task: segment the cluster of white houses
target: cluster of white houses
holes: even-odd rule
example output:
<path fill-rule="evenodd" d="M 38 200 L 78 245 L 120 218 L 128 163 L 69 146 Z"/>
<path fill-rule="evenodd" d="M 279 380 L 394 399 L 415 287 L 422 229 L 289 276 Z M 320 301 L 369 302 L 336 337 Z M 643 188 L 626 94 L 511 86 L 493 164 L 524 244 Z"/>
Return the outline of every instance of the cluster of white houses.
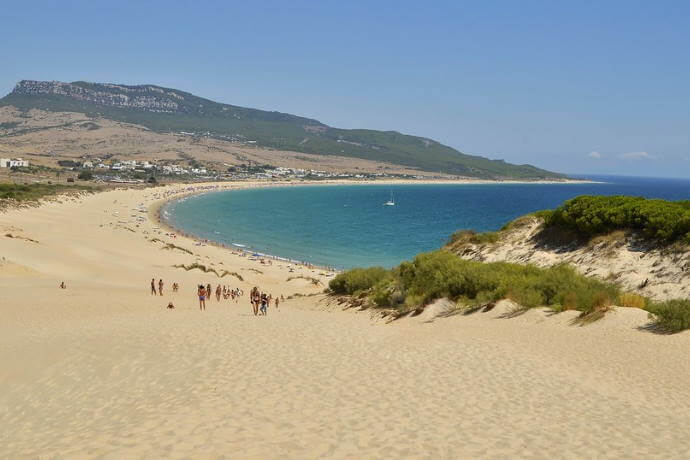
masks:
<path fill-rule="evenodd" d="M 82 162 L 81 167 L 87 169 L 108 169 L 114 171 L 132 171 L 143 172 L 153 170 L 157 170 L 165 174 L 206 174 L 207 170 L 204 168 L 194 168 L 188 169 L 175 164 L 171 165 L 157 165 L 148 161 L 137 161 L 135 160 L 121 161 L 108 165 L 101 163 L 99 159 L 95 159 L 94 161 L 86 161 Z"/>
<path fill-rule="evenodd" d="M 5 158 L 0 158 L 0 168 L 24 167 L 29 167 L 29 162 L 20 158 L 13 159 Z"/>

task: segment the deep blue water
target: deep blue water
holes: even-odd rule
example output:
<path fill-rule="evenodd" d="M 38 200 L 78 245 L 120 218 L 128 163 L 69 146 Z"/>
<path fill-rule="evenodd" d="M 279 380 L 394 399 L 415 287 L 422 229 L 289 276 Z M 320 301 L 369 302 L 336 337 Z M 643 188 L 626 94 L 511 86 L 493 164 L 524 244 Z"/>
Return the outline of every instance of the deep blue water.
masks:
<path fill-rule="evenodd" d="M 240 244 L 258 252 L 340 268 L 377 265 L 390 267 L 421 252 L 437 249 L 457 229 L 496 230 L 514 218 L 539 209 L 552 208 L 575 196 L 585 194 L 610 195 L 622 194 L 675 200 L 690 199 L 690 180 L 589 176 L 605 183 L 585 184 L 508 184 L 312 186 L 230 191 L 196 196 L 168 204 L 163 211 L 173 225 L 194 235 L 226 244 Z M 395 196 L 396 207 L 383 206 L 393 191 Z"/>

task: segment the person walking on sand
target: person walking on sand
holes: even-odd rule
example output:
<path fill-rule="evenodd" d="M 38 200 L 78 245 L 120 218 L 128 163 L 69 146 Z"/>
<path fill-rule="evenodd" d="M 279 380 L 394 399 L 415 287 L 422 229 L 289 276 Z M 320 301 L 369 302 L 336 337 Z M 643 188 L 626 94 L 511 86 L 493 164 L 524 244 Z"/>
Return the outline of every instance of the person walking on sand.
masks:
<path fill-rule="evenodd" d="M 280 301 L 279 297 L 276 297 L 275 300 L 275 305 L 276 311 L 279 311 L 279 299 Z"/>
<path fill-rule="evenodd" d="M 162 296 L 163 296 L 163 288 L 164 284 L 162 279 L 159 279 L 158 285 L 159 295 Z"/>
<path fill-rule="evenodd" d="M 156 295 L 157 294 L 156 289 L 155 282 L 155 278 L 152 278 L 151 283 L 151 293 L 152 295 Z"/>
<path fill-rule="evenodd" d="M 198 293 L 200 311 L 203 310 L 205 311 L 205 306 L 206 290 L 203 285 L 199 285 L 197 295 Z"/>
<path fill-rule="evenodd" d="M 206 287 L 206 299 L 208 299 L 210 300 L 213 293 L 212 288 L 210 283 L 208 283 Z"/>
<path fill-rule="evenodd" d="M 261 305 L 260 309 L 262 316 L 267 316 L 268 298 L 265 293 L 262 293 L 260 299 L 260 305 Z"/>
<path fill-rule="evenodd" d="M 254 316 L 258 316 L 258 298 L 257 300 L 258 292 L 258 288 L 254 287 L 251 292 L 250 295 L 250 301 L 252 305 Z"/>
<path fill-rule="evenodd" d="M 221 288 L 220 284 L 218 284 L 215 292 L 217 301 L 220 302 L 221 296 Z"/>

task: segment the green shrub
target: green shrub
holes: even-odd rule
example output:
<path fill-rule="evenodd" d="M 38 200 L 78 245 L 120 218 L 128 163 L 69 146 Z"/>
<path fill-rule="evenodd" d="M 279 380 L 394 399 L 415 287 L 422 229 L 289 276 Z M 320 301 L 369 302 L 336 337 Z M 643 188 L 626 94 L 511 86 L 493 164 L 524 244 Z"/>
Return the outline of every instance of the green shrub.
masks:
<path fill-rule="evenodd" d="M 646 238 L 666 243 L 679 241 L 690 243 L 690 201 L 669 201 L 626 196 L 580 196 L 567 201 L 551 212 L 540 212 L 547 226 L 555 226 L 575 230 L 580 234 L 589 237 L 606 234 L 616 230 L 634 229 L 641 232 Z"/>
<path fill-rule="evenodd" d="M 500 235 L 499 232 L 485 232 L 479 233 L 472 230 L 459 230 L 452 234 L 447 243 L 448 245 L 473 244 L 481 244 L 494 243 L 498 241 Z"/>
<path fill-rule="evenodd" d="M 613 304 L 619 297 L 619 290 L 615 285 L 581 275 L 568 265 L 562 265 L 546 268 L 502 262 L 486 263 L 462 259 L 447 251 L 440 250 L 421 254 L 389 271 L 380 268 L 370 269 L 355 269 L 339 275 L 331 283 L 331 290 L 336 293 L 351 293 L 366 291 L 373 302 L 380 307 L 398 307 L 398 302 L 393 302 L 392 295 L 399 292 L 402 297 L 400 304 L 409 309 L 421 306 L 443 297 L 461 301 L 470 306 L 485 304 L 509 297 L 524 308 L 546 306 L 559 310 L 574 309 L 587 313 L 599 308 Z"/>
<path fill-rule="evenodd" d="M 80 180 L 87 180 L 85 181 L 92 180 L 93 178 L 93 174 L 89 171 L 83 170 L 85 171 L 78 172 L 80 173 L 76 177 Z"/>
<path fill-rule="evenodd" d="M 329 282 L 329 287 L 332 292 L 338 294 L 346 294 L 350 295 L 360 291 L 367 290 L 371 288 L 384 278 L 389 272 L 382 267 L 372 267 L 370 268 L 356 268 L 337 275 L 334 279 Z"/>
<path fill-rule="evenodd" d="M 28 184 L 0 183 L 0 200 L 5 199 L 12 199 L 23 202 L 30 201 L 36 201 L 47 196 L 74 191 L 92 191 L 96 189 L 86 186 L 70 186 L 59 184 L 40 183 Z"/>
<path fill-rule="evenodd" d="M 678 332 L 686 329 L 690 329 L 690 299 L 676 299 L 658 303 L 652 303 L 647 306 L 655 325 L 666 332 Z"/>

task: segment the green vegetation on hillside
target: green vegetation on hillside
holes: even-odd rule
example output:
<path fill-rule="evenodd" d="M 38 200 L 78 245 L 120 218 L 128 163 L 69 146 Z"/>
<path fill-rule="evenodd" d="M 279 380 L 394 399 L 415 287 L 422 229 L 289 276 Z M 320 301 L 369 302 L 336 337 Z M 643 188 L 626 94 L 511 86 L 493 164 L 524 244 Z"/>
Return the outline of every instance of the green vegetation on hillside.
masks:
<path fill-rule="evenodd" d="M 682 201 L 671 201 L 625 196 L 579 196 L 566 202 L 554 210 L 538 212 L 538 216 L 543 218 L 547 227 L 558 227 L 571 230 L 585 237 L 590 237 L 605 234 L 617 230 L 636 230 L 649 239 L 665 243 L 682 242 L 690 243 L 690 200 Z"/>
<path fill-rule="evenodd" d="M 38 183 L 30 184 L 0 183 L 0 200 L 13 200 L 17 202 L 34 202 L 51 195 L 56 195 L 68 192 L 94 191 L 93 187 L 86 186 Z"/>
<path fill-rule="evenodd" d="M 390 270 L 380 268 L 354 269 L 337 275 L 329 284 L 330 291 L 335 294 L 356 296 L 367 298 L 372 306 L 394 310 L 398 316 L 417 309 L 441 298 L 448 298 L 469 308 L 487 305 L 506 298 L 515 301 L 522 308 L 549 307 L 555 311 L 576 310 L 581 312 L 580 318 L 584 321 L 598 319 L 613 305 L 634 306 L 648 310 L 656 326 L 662 331 L 676 332 L 690 327 L 690 300 L 674 300 L 656 303 L 637 295 L 622 292 L 616 285 L 581 275 L 572 266 L 560 265 L 546 268 L 502 262 L 486 263 L 462 259 L 444 249 L 432 252 L 420 254 L 411 261 L 407 261 Z"/>
<path fill-rule="evenodd" d="M 258 110 L 218 103 L 181 91 L 149 85 L 138 86 L 106 85 L 74 81 L 73 86 L 102 94 L 125 94 L 130 98 L 139 96 L 166 104 L 175 104 L 175 110 L 145 110 L 133 107 L 121 107 L 74 98 L 67 95 L 48 93 L 30 94 L 16 90 L 0 100 L 0 106 L 11 105 L 23 110 L 36 109 L 55 111 L 72 111 L 145 126 L 157 132 L 177 132 L 184 131 L 228 140 L 253 141 L 256 145 L 277 149 L 324 155 L 337 155 L 386 162 L 429 171 L 484 178 L 552 179 L 564 177 L 529 165 L 513 165 L 503 161 L 468 155 L 429 139 L 388 131 L 357 129 L 350 130 L 333 128 L 311 119 L 283 113 Z"/>

